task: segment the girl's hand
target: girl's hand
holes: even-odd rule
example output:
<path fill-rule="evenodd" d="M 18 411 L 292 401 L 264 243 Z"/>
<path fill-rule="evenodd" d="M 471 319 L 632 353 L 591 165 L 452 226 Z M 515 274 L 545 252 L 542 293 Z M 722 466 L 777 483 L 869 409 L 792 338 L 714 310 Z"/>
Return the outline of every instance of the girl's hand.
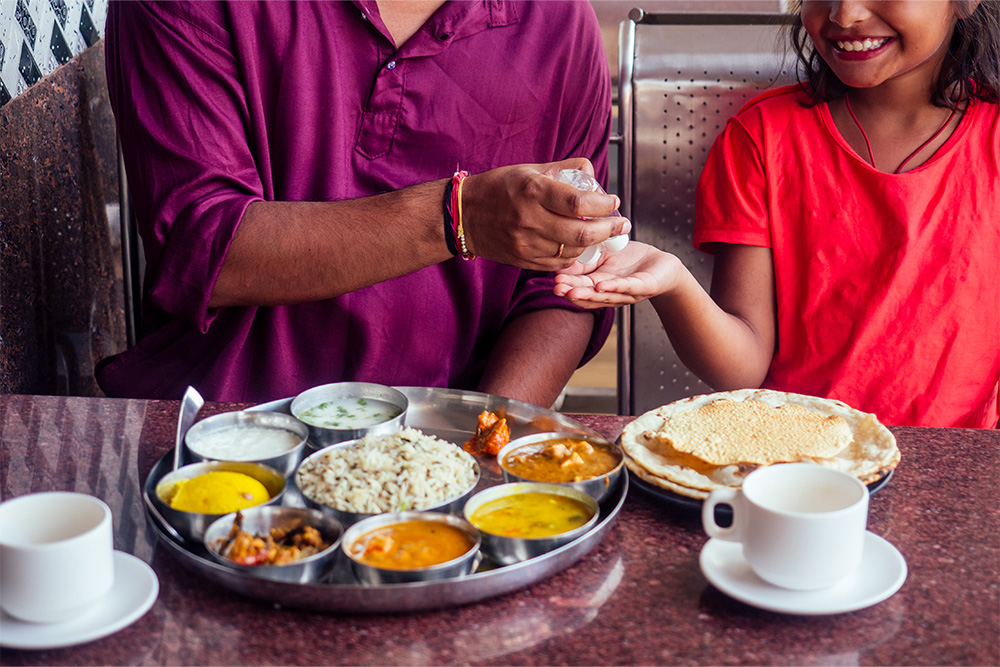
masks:
<path fill-rule="evenodd" d="M 566 298 L 576 305 L 585 308 L 594 308 L 635 304 L 668 291 L 676 285 L 679 276 L 685 269 L 677 257 L 640 242 L 631 241 L 624 249 L 616 253 L 603 253 L 596 266 L 587 268 L 577 262 L 562 270 L 555 277 L 554 294 Z"/>

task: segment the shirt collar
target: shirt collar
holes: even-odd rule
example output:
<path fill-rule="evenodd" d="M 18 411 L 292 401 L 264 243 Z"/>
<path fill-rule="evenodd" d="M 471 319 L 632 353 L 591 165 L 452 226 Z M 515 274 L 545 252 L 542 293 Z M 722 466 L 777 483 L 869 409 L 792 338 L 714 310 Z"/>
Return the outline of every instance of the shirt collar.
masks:
<path fill-rule="evenodd" d="M 420 53 L 408 53 L 408 55 L 426 55 L 427 38 L 428 34 L 438 46 L 435 51 L 439 50 L 453 40 L 470 36 L 489 28 L 502 27 L 518 23 L 517 7 L 511 0 L 450 0 L 437 10 L 425 24 L 403 47 L 408 52 L 412 49 L 418 49 Z M 364 17 L 389 40 L 389 34 L 380 16 L 376 0 L 352 0 Z"/>

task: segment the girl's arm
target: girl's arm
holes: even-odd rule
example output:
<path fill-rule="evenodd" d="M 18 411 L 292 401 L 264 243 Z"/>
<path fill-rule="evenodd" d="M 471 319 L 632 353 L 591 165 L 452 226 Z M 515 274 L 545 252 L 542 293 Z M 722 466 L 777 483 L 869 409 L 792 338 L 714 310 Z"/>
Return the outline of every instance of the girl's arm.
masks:
<path fill-rule="evenodd" d="M 705 290 L 677 257 L 648 245 L 632 241 L 622 252 L 605 256 L 598 266 L 588 270 L 577 263 L 557 274 L 554 292 L 581 306 L 591 308 L 632 304 L 649 299 L 657 313 L 671 342 L 683 363 L 702 380 L 717 390 L 760 386 L 766 376 L 774 352 L 776 307 L 772 254 L 769 248 L 719 243 L 715 245 L 715 259 L 711 295 Z"/>
<path fill-rule="evenodd" d="M 688 368 L 707 384 L 717 390 L 759 387 L 765 378 L 774 353 L 776 306 L 772 254 L 769 248 L 719 243 L 715 245 L 715 262 L 710 296 L 687 269 L 679 272 L 675 287 L 650 299 L 679 357 Z"/>

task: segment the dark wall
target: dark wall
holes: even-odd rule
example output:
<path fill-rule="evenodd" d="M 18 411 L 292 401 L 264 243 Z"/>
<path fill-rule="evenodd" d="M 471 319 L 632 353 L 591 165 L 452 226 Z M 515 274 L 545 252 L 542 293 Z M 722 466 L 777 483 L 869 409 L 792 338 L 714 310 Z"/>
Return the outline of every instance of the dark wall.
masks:
<path fill-rule="evenodd" d="M 104 73 L 103 41 L 96 43 L 0 108 L 0 393 L 100 395 L 93 377 L 93 365 L 102 357 L 124 348 L 125 337 L 117 206 L 118 199 L 116 140 Z"/>

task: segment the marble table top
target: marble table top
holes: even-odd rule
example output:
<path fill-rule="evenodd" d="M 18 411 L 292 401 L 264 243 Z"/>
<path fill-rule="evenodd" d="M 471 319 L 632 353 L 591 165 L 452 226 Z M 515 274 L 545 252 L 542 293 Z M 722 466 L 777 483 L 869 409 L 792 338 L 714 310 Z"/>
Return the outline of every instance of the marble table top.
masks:
<path fill-rule="evenodd" d="M 872 497 L 868 529 L 893 544 L 906 559 L 909 574 L 901 589 L 886 601 L 854 612 L 832 615 L 802 616 L 766 611 L 738 602 L 710 585 L 698 567 L 698 555 L 707 540 L 696 512 L 666 502 L 633 486 L 613 528 L 596 548 L 564 571 L 526 588 L 472 605 L 426 612 L 368 615 L 305 611 L 240 596 L 190 571 L 162 546 L 146 523 L 141 502 L 141 487 L 152 464 L 173 446 L 179 402 L 12 395 L 0 395 L 0 499 L 46 490 L 75 490 L 104 498 L 115 514 L 115 547 L 149 562 L 159 578 L 159 597 L 148 613 L 131 625 L 107 637 L 69 648 L 34 650 L 0 649 L 0 665 L 262 664 L 483 665 L 795 664 L 1000 665 L 1000 431 L 892 427 L 903 457 L 891 481 Z M 604 415 L 571 415 L 610 439 L 616 438 L 631 417 Z M 204 415 L 243 407 L 218 403 L 206 405 Z"/>

